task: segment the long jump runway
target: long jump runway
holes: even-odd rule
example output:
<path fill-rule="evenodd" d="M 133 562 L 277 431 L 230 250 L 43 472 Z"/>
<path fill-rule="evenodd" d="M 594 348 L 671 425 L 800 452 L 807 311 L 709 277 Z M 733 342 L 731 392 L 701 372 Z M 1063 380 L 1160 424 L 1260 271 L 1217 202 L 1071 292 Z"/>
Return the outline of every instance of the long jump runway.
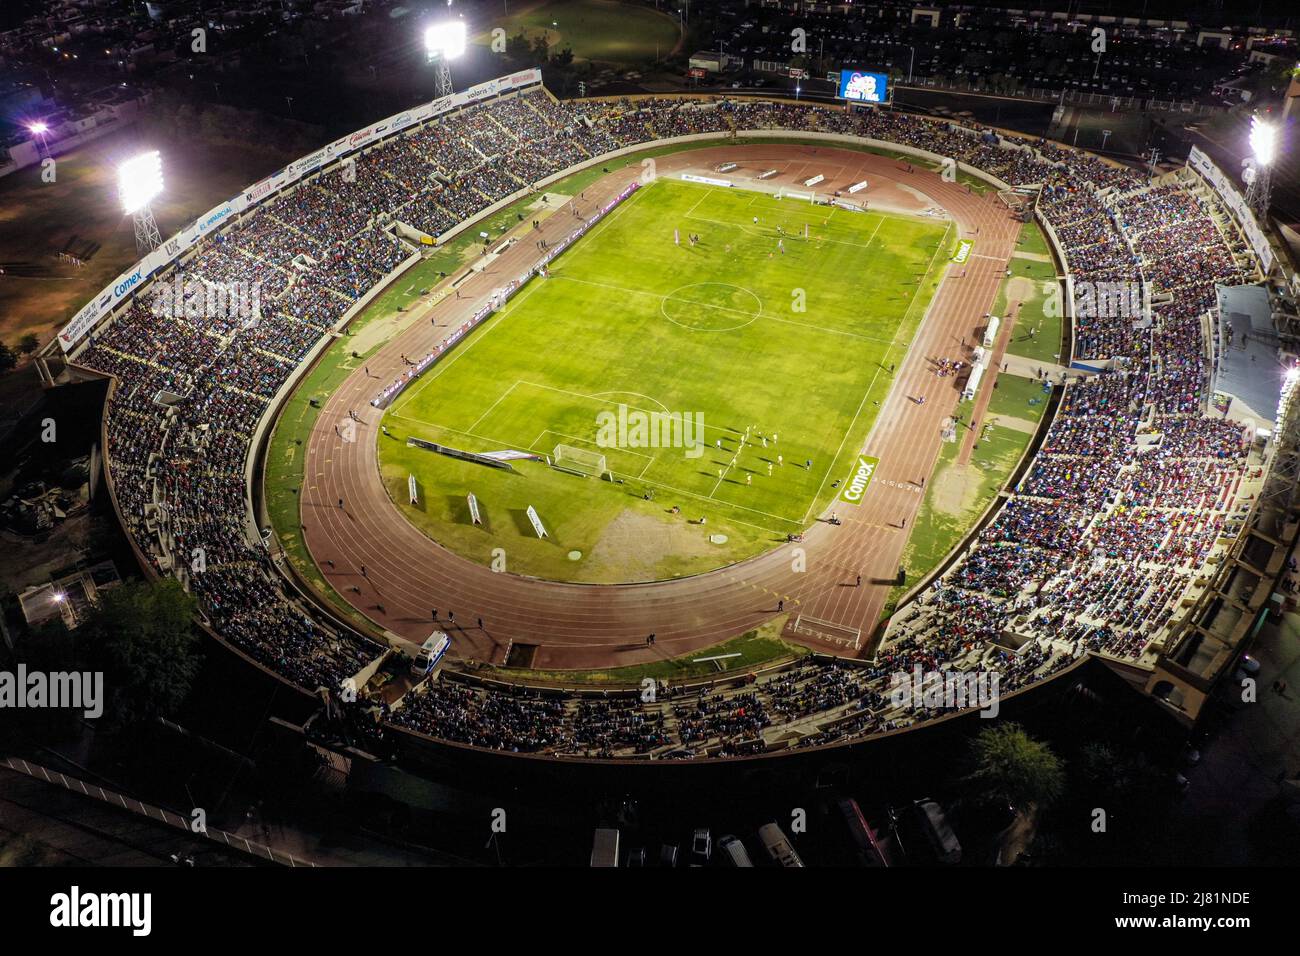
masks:
<path fill-rule="evenodd" d="M 562 240 L 572 228 L 572 216 L 554 215 L 474 276 L 393 339 L 343 382 L 326 402 L 307 444 L 301 509 L 304 539 L 312 556 L 337 592 L 388 634 L 417 643 L 430 634 L 435 608 L 446 630 L 448 610 L 455 613 L 454 656 L 500 663 L 512 642 L 538 646 L 532 665 L 539 668 L 604 668 L 678 656 L 745 632 L 777 616 L 779 600 L 790 619 L 784 635 L 822 651 L 853 657 L 871 653 L 866 643 L 882 612 L 920 502 L 920 480 L 930 474 L 939 453 L 941 426 L 955 411 L 960 394 L 952 380 L 931 375 L 927 361 L 935 357 L 965 358 L 959 343 L 974 339 L 994 301 L 1021 227 L 990 191 L 985 197 L 892 158 L 826 146 L 728 144 L 655 158 L 659 175 L 691 171 L 705 173 L 719 162 L 787 170 L 764 184 L 801 189 L 806 169 L 838 169 L 817 191 L 842 190 L 865 177 L 872 184 L 864 195 L 874 207 L 919 210 L 917 192 L 949 212 L 961 238 L 975 238 L 980 255 L 949 265 L 862 451 L 881 460 L 860 504 L 831 503 L 842 522 L 838 527 L 819 517 L 801 541 L 713 572 L 670 581 L 624 585 L 562 584 L 495 572 L 445 549 L 407 522 L 390 500 L 380 478 L 375 434 L 383 414 L 368 402 L 405 369 L 400 356 L 425 354 L 478 309 L 502 280 L 520 275 L 539 258 L 531 239 Z M 636 162 L 586 187 L 578 210 L 586 216 L 642 173 Z M 353 410 L 359 418 L 357 441 L 344 442 L 333 428 Z M 803 548 L 805 570 L 796 572 L 793 548 Z M 649 633 L 657 635 L 654 648 L 644 642 Z"/>

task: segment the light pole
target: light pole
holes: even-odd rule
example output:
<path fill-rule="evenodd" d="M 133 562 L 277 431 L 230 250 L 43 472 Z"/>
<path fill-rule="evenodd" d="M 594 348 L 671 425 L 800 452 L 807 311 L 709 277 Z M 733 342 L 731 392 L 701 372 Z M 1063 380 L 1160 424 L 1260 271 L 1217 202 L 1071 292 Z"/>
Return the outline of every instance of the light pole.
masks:
<path fill-rule="evenodd" d="M 143 256 L 161 244 L 160 233 L 151 209 L 151 201 L 162 192 L 163 184 L 160 154 L 156 150 L 143 153 L 121 164 L 118 170 L 118 190 L 124 213 L 133 215 L 135 235 L 138 253 Z"/>
<path fill-rule="evenodd" d="M 37 137 L 39 145 L 38 148 L 38 158 L 40 158 L 43 151 L 46 157 L 49 155 L 46 137 L 48 130 L 48 125 L 42 121 L 38 121 L 29 125 L 29 131 Z"/>
<path fill-rule="evenodd" d="M 435 87 L 436 97 L 440 99 L 453 93 L 450 63 L 465 52 L 467 40 L 467 29 L 463 20 L 455 19 L 430 26 L 426 29 L 424 38 L 427 58 L 436 65 Z"/>
<path fill-rule="evenodd" d="M 915 50 L 915 46 L 908 46 L 911 53 L 909 60 L 908 85 L 910 85 L 913 81 L 913 73 Z"/>
<path fill-rule="evenodd" d="M 1253 155 L 1245 161 L 1247 168 L 1245 177 L 1247 182 L 1246 203 L 1262 217 L 1266 216 L 1271 201 L 1271 168 L 1276 155 L 1277 139 L 1277 126 L 1254 115 L 1251 121 L 1249 140 Z"/>

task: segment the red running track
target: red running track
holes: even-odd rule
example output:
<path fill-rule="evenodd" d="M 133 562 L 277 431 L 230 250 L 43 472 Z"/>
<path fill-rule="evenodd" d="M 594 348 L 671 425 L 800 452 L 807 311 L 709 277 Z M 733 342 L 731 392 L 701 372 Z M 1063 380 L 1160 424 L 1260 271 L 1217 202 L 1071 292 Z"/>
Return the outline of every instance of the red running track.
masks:
<path fill-rule="evenodd" d="M 787 545 L 733 566 L 683 579 L 643 584 L 599 585 L 547 582 L 493 571 L 445 549 L 409 523 L 390 500 L 381 481 L 374 435 L 383 414 L 368 402 L 404 369 L 401 355 L 424 355 L 479 307 L 501 281 L 520 275 L 539 255 L 530 241 L 517 242 L 482 273 L 460 283 L 461 296 L 441 301 L 376 353 L 328 399 L 307 444 L 301 511 L 306 546 L 337 592 L 389 634 L 418 643 L 434 628 L 432 613 L 436 607 L 444 630 L 453 611 L 454 656 L 501 663 L 511 642 L 536 645 L 534 668 L 611 667 L 677 656 L 750 630 L 777 615 L 780 599 L 790 617 L 785 634 L 803 644 L 849 656 L 861 655 L 884 606 L 922 494 L 919 484 L 938 458 L 942 424 L 954 412 L 960 395 L 953 378 L 937 378 L 929 369 L 935 357 L 965 358 L 960 342 L 972 342 L 995 298 L 1021 227 L 991 192 L 986 198 L 894 159 L 835 147 L 733 144 L 656 157 L 658 172 L 708 171 L 723 160 L 742 164 L 737 176 L 775 167 L 784 171 L 765 185 L 795 185 L 819 172 L 827 177 L 819 191 L 842 190 L 865 178 L 872 208 L 939 206 L 951 214 L 961 237 L 976 239 L 973 254 L 963 266 L 951 263 L 910 348 L 900 358 L 895 380 L 862 451 L 881 462 L 860 505 L 832 504 L 843 524 L 816 521 L 798 545 Z M 642 170 L 635 162 L 587 187 L 579 209 L 585 214 L 621 190 Z M 561 212 L 544 220 L 540 236 L 555 243 L 571 230 L 573 218 Z M 344 443 L 335 430 L 352 409 L 358 415 L 358 440 Z M 803 548 L 805 571 L 794 571 L 794 547 Z M 657 634 L 654 648 L 644 642 L 649 633 Z"/>

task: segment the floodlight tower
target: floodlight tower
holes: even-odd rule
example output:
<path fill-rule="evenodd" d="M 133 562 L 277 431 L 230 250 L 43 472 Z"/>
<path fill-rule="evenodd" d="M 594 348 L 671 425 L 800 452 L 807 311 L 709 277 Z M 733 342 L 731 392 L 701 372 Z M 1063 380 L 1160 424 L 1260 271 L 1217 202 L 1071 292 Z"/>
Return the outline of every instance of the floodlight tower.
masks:
<path fill-rule="evenodd" d="M 143 256 L 161 244 L 161 236 L 151 208 L 151 201 L 162 192 L 163 184 L 160 154 L 155 150 L 141 154 L 121 164 L 118 171 L 119 193 L 124 212 L 133 216 L 136 241 L 138 253 Z"/>
<path fill-rule="evenodd" d="M 1246 161 L 1245 179 L 1247 186 L 1245 199 L 1248 206 L 1253 209 L 1261 216 L 1265 216 L 1270 204 L 1271 182 L 1271 170 L 1276 153 L 1277 141 L 1277 127 L 1272 123 L 1253 115 L 1249 138 L 1252 154 Z"/>
<path fill-rule="evenodd" d="M 437 99 L 453 93 L 450 63 L 465 52 L 467 40 L 467 29 L 463 20 L 455 19 L 428 26 L 425 32 L 425 47 L 428 61 L 436 65 L 435 87 Z"/>

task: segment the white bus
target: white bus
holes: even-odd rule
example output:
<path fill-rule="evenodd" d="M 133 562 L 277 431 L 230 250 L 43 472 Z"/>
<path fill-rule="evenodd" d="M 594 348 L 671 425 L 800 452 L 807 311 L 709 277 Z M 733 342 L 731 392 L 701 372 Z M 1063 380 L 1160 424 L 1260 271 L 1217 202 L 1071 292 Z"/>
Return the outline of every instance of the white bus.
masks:
<path fill-rule="evenodd" d="M 962 393 L 962 401 L 973 400 L 978 393 L 985 367 L 982 365 L 974 365 L 972 368 Z"/>
<path fill-rule="evenodd" d="M 998 331 L 1000 323 L 999 317 L 995 316 L 991 316 L 988 321 L 983 339 L 983 345 L 985 348 L 992 349 L 996 343 Z"/>

